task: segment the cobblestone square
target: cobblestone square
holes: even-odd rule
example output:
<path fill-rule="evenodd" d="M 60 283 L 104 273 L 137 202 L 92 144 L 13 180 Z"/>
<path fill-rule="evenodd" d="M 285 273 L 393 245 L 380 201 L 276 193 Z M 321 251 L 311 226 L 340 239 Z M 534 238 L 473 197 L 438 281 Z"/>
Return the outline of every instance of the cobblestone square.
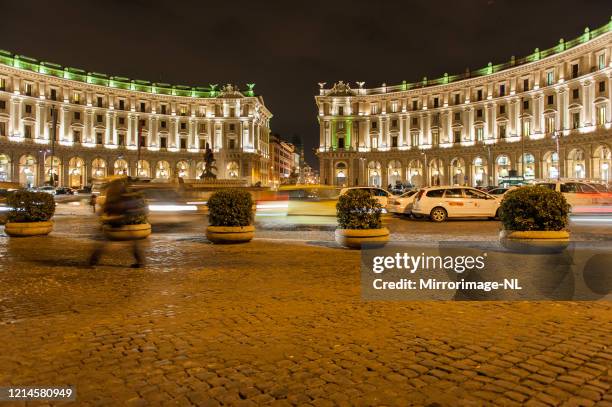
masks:
<path fill-rule="evenodd" d="M 460 406 L 519 405 L 612 406 L 612 350 L 610 340 L 612 317 L 610 302 L 364 302 L 359 291 L 359 252 L 338 249 L 328 238 L 331 232 L 308 233 L 262 231 L 252 243 L 234 246 L 211 246 L 203 236 L 203 224 L 185 234 L 154 234 L 145 245 L 149 265 L 139 270 L 129 269 L 128 248 L 118 244 L 102 259 L 102 266 L 91 269 L 83 267 L 93 244 L 90 234 L 92 221 L 58 216 L 55 232 L 45 238 L 10 239 L 0 236 L 0 340 L 4 347 L 0 357 L 0 384 L 5 385 L 75 385 L 78 405 L 403 405 Z"/>

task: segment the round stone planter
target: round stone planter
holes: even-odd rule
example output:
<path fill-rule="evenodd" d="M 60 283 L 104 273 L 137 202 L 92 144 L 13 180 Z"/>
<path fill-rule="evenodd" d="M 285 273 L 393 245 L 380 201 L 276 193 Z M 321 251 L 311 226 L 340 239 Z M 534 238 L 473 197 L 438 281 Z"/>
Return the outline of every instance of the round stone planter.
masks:
<path fill-rule="evenodd" d="M 42 221 L 40 222 L 9 222 L 5 224 L 5 233 L 10 236 L 15 237 L 22 237 L 33 236 L 48 235 L 53 229 L 53 221 Z"/>
<path fill-rule="evenodd" d="M 148 222 L 143 224 L 124 225 L 115 227 L 108 225 L 103 225 L 103 232 L 106 237 L 110 240 L 117 241 L 121 241 L 138 240 L 147 238 L 151 233 L 151 226 Z"/>
<path fill-rule="evenodd" d="M 254 236 L 255 227 L 252 225 L 247 226 L 238 226 L 234 227 L 216 226 L 208 226 L 206 232 L 206 236 L 208 240 L 214 243 L 221 244 L 242 243 L 249 242 Z"/>
<path fill-rule="evenodd" d="M 356 249 L 361 249 L 364 244 L 384 246 L 389 240 L 389 230 L 385 227 L 378 229 L 335 229 L 335 239 L 337 243 L 344 247 Z"/>
<path fill-rule="evenodd" d="M 516 231 L 502 230 L 500 233 L 500 242 L 503 247 L 515 252 L 539 254 L 554 253 L 559 253 L 566 249 L 569 245 L 570 235 L 568 231 Z"/>

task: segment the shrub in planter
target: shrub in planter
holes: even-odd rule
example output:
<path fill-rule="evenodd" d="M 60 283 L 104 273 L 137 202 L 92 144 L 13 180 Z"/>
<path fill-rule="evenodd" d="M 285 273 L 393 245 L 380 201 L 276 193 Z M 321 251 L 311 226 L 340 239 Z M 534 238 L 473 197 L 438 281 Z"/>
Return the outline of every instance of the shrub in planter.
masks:
<path fill-rule="evenodd" d="M 11 192 L 7 197 L 7 205 L 10 209 L 7 216 L 7 222 L 5 226 L 5 232 L 11 236 L 22 236 L 45 235 L 51 232 L 54 224 L 51 220 L 55 212 L 55 202 L 52 195 L 42 192 L 20 191 Z"/>
<path fill-rule="evenodd" d="M 558 251 L 566 248 L 569 241 L 569 234 L 566 229 L 570 207 L 565 198 L 562 194 L 542 186 L 528 186 L 509 191 L 504 197 L 500 206 L 500 219 L 504 228 L 500 235 L 502 244 L 508 248 L 525 251 L 531 248 L 537 251 Z"/>
<path fill-rule="evenodd" d="M 209 214 L 209 225 L 206 233 L 208 239 L 214 243 L 237 243 L 250 241 L 254 235 L 254 226 L 251 224 L 253 220 L 253 201 L 251 195 L 248 191 L 237 189 L 226 189 L 215 192 L 209 199 L 207 203 Z"/>
<path fill-rule="evenodd" d="M 119 199 L 114 200 L 107 200 L 105 203 L 104 214 L 101 219 L 103 224 L 103 230 L 105 235 L 112 240 L 135 240 L 147 238 L 151 233 L 151 226 L 147 220 L 148 208 L 144 196 L 140 193 L 122 193 Z"/>
<path fill-rule="evenodd" d="M 345 194 L 341 195 L 336 206 L 337 214 L 338 227 L 335 232 L 335 236 L 336 240 L 340 245 L 351 248 L 361 248 L 363 244 L 383 244 L 387 242 L 389 238 L 389 233 L 388 229 L 382 226 L 381 213 L 382 215 L 382 207 L 374 197 L 365 189 L 352 189 Z"/>

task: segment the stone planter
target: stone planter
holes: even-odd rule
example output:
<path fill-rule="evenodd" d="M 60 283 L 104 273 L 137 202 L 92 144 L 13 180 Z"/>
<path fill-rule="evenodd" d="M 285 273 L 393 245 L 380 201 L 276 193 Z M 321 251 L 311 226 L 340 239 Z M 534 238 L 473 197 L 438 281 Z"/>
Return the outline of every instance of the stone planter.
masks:
<path fill-rule="evenodd" d="M 15 237 L 22 237 L 33 236 L 48 235 L 53 229 L 53 221 L 49 221 L 33 222 L 9 222 L 5 224 L 5 233 L 10 236 Z"/>
<path fill-rule="evenodd" d="M 502 230 L 500 233 L 500 242 L 502 246 L 512 251 L 524 253 L 542 254 L 551 253 L 560 253 L 568 247 L 570 235 L 568 231 L 516 231 Z"/>
<path fill-rule="evenodd" d="M 103 225 L 103 232 L 106 237 L 110 240 L 117 241 L 121 241 L 138 240 L 147 238 L 151 233 L 151 226 L 148 222 L 143 224 L 137 224 L 117 226 L 115 227 L 108 225 Z"/>
<path fill-rule="evenodd" d="M 249 242 L 254 236 L 255 227 L 252 225 L 247 226 L 237 226 L 233 227 L 219 226 L 208 226 L 206 232 L 207 239 L 214 243 L 221 244 L 242 243 Z"/>
<path fill-rule="evenodd" d="M 382 246 L 386 244 L 389 240 L 389 230 L 385 227 L 378 229 L 335 229 L 335 239 L 337 243 L 344 247 L 357 249 L 361 249 L 363 244 L 379 245 Z"/>

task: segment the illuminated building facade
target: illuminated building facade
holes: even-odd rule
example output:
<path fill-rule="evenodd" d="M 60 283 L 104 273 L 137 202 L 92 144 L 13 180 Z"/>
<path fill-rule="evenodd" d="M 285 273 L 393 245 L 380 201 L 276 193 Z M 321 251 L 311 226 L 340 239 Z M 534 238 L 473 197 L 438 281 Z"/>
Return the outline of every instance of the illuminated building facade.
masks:
<path fill-rule="evenodd" d="M 611 80 L 612 22 L 595 30 L 586 29 L 582 35 L 570 41 L 561 40 L 556 46 L 545 50 L 535 49 L 534 53 L 524 58 L 512 58 L 509 62 L 458 75 L 448 75 L 432 80 L 425 78 L 420 82 L 366 89 L 361 81 L 353 88 L 339 81 L 331 89 L 320 83 L 320 94 L 315 97 L 319 112 L 320 142 L 318 151 L 321 183 L 333 185 L 371 185 L 384 186 L 399 183 L 416 185 L 495 185 L 513 170 L 527 178 L 583 178 L 612 181 Z"/>
<path fill-rule="evenodd" d="M 27 186 L 41 185 L 54 177 L 58 185 L 80 187 L 91 183 L 93 179 L 115 174 L 123 174 L 148 178 L 171 179 L 178 177 L 196 179 L 202 172 L 206 147 L 210 147 L 215 154 L 218 179 L 235 179 L 246 184 L 260 183 L 269 184 L 269 125 L 272 114 L 265 106 L 262 98 L 254 94 L 254 84 L 248 84 L 243 91 L 231 85 L 200 88 L 154 83 L 87 72 L 0 51 L 0 181 L 15 181 Z M 141 148 L 138 148 L 139 131 Z"/>

